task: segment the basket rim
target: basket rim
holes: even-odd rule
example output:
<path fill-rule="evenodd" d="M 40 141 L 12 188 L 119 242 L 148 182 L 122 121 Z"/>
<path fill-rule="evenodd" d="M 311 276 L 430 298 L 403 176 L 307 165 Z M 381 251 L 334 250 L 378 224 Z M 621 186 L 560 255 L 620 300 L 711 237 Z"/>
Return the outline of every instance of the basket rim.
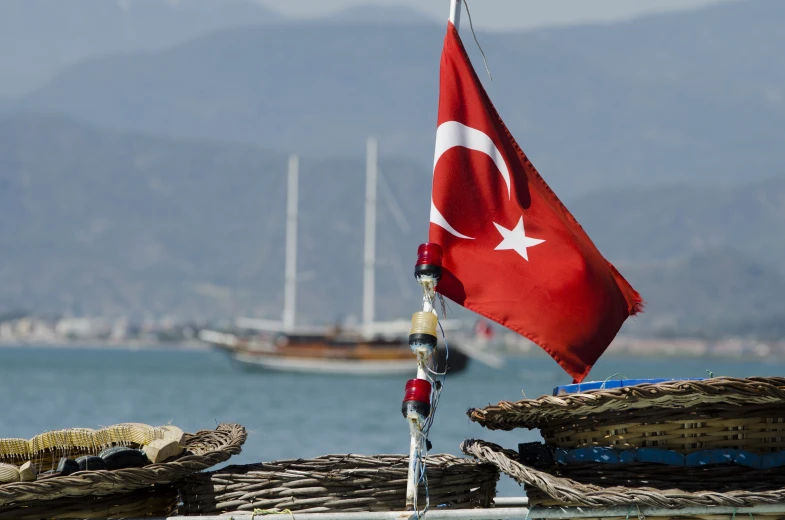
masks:
<path fill-rule="evenodd" d="M 581 393 L 565 394 L 555 396 L 545 395 L 535 399 L 525 399 L 515 402 L 504 401 L 482 408 L 471 408 L 466 412 L 470 419 L 489 429 L 496 430 L 511 430 L 515 428 L 539 428 L 598 414 L 624 414 L 625 421 L 635 416 L 645 417 L 647 412 L 656 409 L 682 410 L 685 414 L 694 412 L 709 413 L 725 412 L 748 405 L 785 405 L 785 376 L 740 378 L 718 377 L 702 380 L 676 380 L 606 389 L 589 390 Z"/>
<path fill-rule="evenodd" d="M 343 471 L 356 471 L 362 469 L 387 470 L 403 469 L 408 470 L 409 455 L 400 454 L 380 454 L 368 455 L 347 453 L 349 454 L 328 454 L 311 458 L 285 459 L 273 461 L 265 461 L 247 464 L 230 465 L 214 471 L 203 473 L 207 475 L 216 476 L 246 472 L 263 473 L 272 473 L 288 470 L 296 470 L 308 473 L 339 473 Z M 425 457 L 425 461 L 428 466 L 444 469 L 463 464 L 475 465 L 479 464 L 476 460 L 447 453 L 440 454 L 430 454 Z"/>
<path fill-rule="evenodd" d="M 229 514 L 258 510 L 278 510 L 289 509 L 294 512 L 398 511 L 405 500 L 409 456 L 400 454 L 390 455 L 371 455 L 337 454 L 305 459 L 294 459 L 230 466 L 213 471 L 190 475 L 178 484 L 181 500 L 180 514 L 191 515 Z M 448 454 L 425 456 L 425 465 L 431 504 L 437 504 L 441 507 L 490 507 L 500 473 L 496 466 L 473 458 Z"/>
<path fill-rule="evenodd" d="M 153 464 L 139 468 L 129 468 L 110 471 L 102 470 L 77 472 L 70 475 L 49 478 L 31 482 L 17 482 L 0 485 L 0 506 L 15 502 L 27 502 L 39 500 L 50 500 L 65 497 L 76 497 L 89 495 L 98 496 L 129 492 L 156 484 L 165 484 L 172 483 L 188 475 L 226 461 L 233 455 L 239 454 L 247 436 L 245 428 L 238 424 L 219 424 L 215 430 L 202 430 L 188 436 L 185 442 L 186 446 L 196 446 L 201 439 L 208 438 L 220 440 L 219 446 L 199 454 L 190 454 L 173 461 Z"/>

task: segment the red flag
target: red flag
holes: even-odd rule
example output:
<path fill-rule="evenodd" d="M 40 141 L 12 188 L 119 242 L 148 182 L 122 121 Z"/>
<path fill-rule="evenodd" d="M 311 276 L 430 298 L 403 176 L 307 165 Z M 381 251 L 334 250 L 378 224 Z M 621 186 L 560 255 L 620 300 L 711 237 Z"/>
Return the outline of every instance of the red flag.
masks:
<path fill-rule="evenodd" d="M 523 335 L 543 348 L 578 382 L 582 381 L 615 336 L 626 318 L 642 309 L 641 297 L 601 254 L 575 219 L 546 184 L 516 142 L 500 118 L 472 67 L 455 27 L 449 22 L 441 60 L 439 105 L 431 211 L 430 241 L 440 244 L 444 251 L 444 274 L 437 287 L 439 292 L 467 308 Z"/>

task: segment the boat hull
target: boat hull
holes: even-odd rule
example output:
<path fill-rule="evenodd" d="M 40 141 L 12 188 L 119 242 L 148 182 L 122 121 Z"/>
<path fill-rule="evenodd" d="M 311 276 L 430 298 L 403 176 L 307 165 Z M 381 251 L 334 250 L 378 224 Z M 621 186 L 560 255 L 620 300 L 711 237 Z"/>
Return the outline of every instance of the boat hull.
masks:
<path fill-rule="evenodd" d="M 231 356 L 234 361 L 245 369 L 265 371 L 341 375 L 374 376 L 412 374 L 415 370 L 415 359 L 388 361 L 379 361 L 373 360 L 363 361 L 334 359 L 275 356 L 266 356 L 262 354 L 235 353 Z"/>
<path fill-rule="evenodd" d="M 242 367 L 256 370 L 299 373 L 371 376 L 411 374 L 416 370 L 416 358 L 408 344 L 398 340 L 360 340 L 328 337 L 321 335 L 289 335 L 279 334 L 267 339 L 240 338 L 231 334 L 213 333 L 202 338 L 227 353 L 234 362 Z M 447 360 L 445 348 L 437 348 L 434 358 L 435 371 L 442 372 L 447 365 L 448 373 L 456 373 L 465 369 L 470 358 L 459 349 L 453 347 Z"/>

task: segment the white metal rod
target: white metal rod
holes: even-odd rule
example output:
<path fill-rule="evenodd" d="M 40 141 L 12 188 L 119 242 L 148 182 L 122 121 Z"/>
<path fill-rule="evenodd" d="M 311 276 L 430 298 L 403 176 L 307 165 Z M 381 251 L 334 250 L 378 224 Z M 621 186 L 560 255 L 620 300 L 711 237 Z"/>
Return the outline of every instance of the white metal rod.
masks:
<path fill-rule="evenodd" d="M 375 293 L 375 246 L 376 224 L 377 176 L 377 142 L 375 138 L 369 138 L 367 142 L 366 157 L 366 195 L 365 220 L 363 298 L 363 330 L 366 337 L 372 336 L 373 332 L 374 313 L 375 303 L 374 299 Z"/>
<path fill-rule="evenodd" d="M 646 517 L 692 516 L 699 515 L 733 515 L 778 514 L 785 513 L 785 502 L 775 504 L 766 504 L 750 507 L 689 507 L 673 509 L 664 508 L 624 506 L 608 508 L 558 507 L 534 507 L 530 510 L 522 507 L 508 507 L 484 509 L 432 509 L 419 518 L 426 520 L 520 520 L 585 518 L 628 518 L 635 518 L 639 515 Z M 354 513 L 293 513 L 292 517 L 296 520 L 404 520 L 413 518 L 413 512 L 356 512 Z M 227 520 L 227 515 L 220 516 L 203 516 L 190 518 L 206 520 Z M 231 515 L 236 519 L 251 518 L 252 514 L 250 512 Z M 151 520 L 181 520 L 183 517 L 171 517 L 166 519 L 160 518 Z"/>
<path fill-rule="evenodd" d="M 285 265 L 285 285 L 283 323 L 283 327 L 286 332 L 293 332 L 295 325 L 297 271 L 297 231 L 298 209 L 298 181 L 299 159 L 295 153 L 289 156 L 288 171 L 287 196 L 286 252 Z"/>
<path fill-rule="evenodd" d="M 451 0 L 450 7 L 450 12 L 449 21 L 452 22 L 456 29 L 459 29 L 460 20 L 461 6 L 462 0 Z"/>
<path fill-rule="evenodd" d="M 419 465 L 417 459 L 417 454 L 419 447 L 416 435 L 412 434 L 410 441 L 409 468 L 408 466 L 407 481 L 406 500 L 405 504 L 408 511 L 413 510 L 417 502 L 418 484 L 420 478 Z"/>
<path fill-rule="evenodd" d="M 520 496 L 516 497 L 495 497 L 493 500 L 494 506 L 499 507 L 527 507 L 529 503 L 528 497 Z"/>
<path fill-rule="evenodd" d="M 417 501 L 419 474 L 419 466 L 417 463 L 417 455 L 421 448 L 419 439 L 413 428 L 410 427 L 411 434 L 410 445 L 409 464 L 407 480 L 406 503 L 406 511 L 412 510 Z M 460 14 L 461 0 L 451 0 L 450 7 L 449 21 L 458 29 L 460 21 Z M 418 354 L 417 379 L 426 379 L 425 363 L 428 362 Z M 423 299 L 423 311 L 436 313 L 426 292 L 424 292 Z M 428 517 L 433 517 L 429 512 Z"/>

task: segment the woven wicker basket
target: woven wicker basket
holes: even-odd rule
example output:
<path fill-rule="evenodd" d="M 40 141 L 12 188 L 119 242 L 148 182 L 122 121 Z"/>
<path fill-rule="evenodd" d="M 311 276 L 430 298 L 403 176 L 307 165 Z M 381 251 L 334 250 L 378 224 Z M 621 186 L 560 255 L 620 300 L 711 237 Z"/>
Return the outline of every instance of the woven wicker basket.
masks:
<path fill-rule="evenodd" d="M 234 424 L 224 424 L 213 430 L 205 430 L 184 436 L 185 451 L 176 459 L 143 467 L 112 470 L 86 471 L 29 482 L 18 482 L 0 485 L 0 517 L 19 518 L 31 511 L 47 511 L 46 517 L 64 516 L 90 518 L 91 516 L 108 518 L 114 515 L 141 516 L 148 514 L 160 515 L 171 511 L 177 497 L 165 485 L 178 481 L 189 475 L 228 460 L 232 455 L 240 453 L 242 444 L 247 440 L 244 427 Z M 164 487 L 151 489 L 155 485 Z"/>
<path fill-rule="evenodd" d="M 547 443 L 552 446 L 567 449 L 592 446 L 626 449 L 644 447 L 663 448 L 686 454 L 707 449 L 732 448 L 757 453 L 775 452 L 785 450 L 785 377 L 740 379 L 716 378 L 700 381 L 672 381 L 557 396 L 546 396 L 514 402 L 501 402 L 497 405 L 468 411 L 471 419 L 490 429 L 540 428 Z"/>
<path fill-rule="evenodd" d="M 611 447 L 621 449 L 652 447 L 667 449 L 686 454 L 707 449 L 734 448 L 759 453 L 781 451 L 785 449 L 785 421 L 784 417 L 724 418 L 714 418 L 696 417 L 687 419 L 640 424 L 626 423 L 592 427 L 591 425 L 583 426 L 579 423 L 562 425 L 551 428 L 543 428 L 541 433 L 546 442 L 553 446 L 568 449 L 590 446 Z"/>
<path fill-rule="evenodd" d="M 0 520 L 75 519 L 111 519 L 153 517 L 167 517 L 176 513 L 178 502 L 178 491 L 174 485 L 162 485 L 145 488 L 127 493 L 121 493 L 97 497 L 92 496 L 68 497 L 52 500 L 40 500 L 16 503 L 11 505 L 0 506 Z"/>
<path fill-rule="evenodd" d="M 204 515 L 233 512 L 251 512 L 258 509 L 269 512 L 286 510 L 304 512 L 392 511 L 404 508 L 409 457 L 398 455 L 361 456 L 357 455 L 330 455 L 308 460 L 290 460 L 242 466 L 233 466 L 214 472 L 190 476 L 180 486 L 182 503 L 180 515 Z M 491 507 L 499 474 L 495 466 L 448 455 L 435 455 L 426 458 L 428 486 L 431 507 L 441 506 L 466 508 Z M 421 486 L 420 496 L 424 506 L 425 489 Z"/>
<path fill-rule="evenodd" d="M 524 465 L 518 461 L 518 453 L 481 440 L 466 440 L 461 447 L 463 452 L 485 462 L 493 464 L 506 474 L 525 486 L 531 506 L 585 506 L 590 507 L 645 506 L 676 509 L 681 507 L 704 506 L 744 507 L 781 502 L 785 502 L 785 473 L 782 469 L 766 471 L 727 467 L 696 469 L 688 471 L 683 468 L 669 468 L 665 466 L 656 466 L 631 468 L 625 477 L 620 472 L 612 476 L 613 468 L 604 472 L 596 465 L 588 466 L 581 469 L 572 468 L 572 474 L 553 474 Z"/>

